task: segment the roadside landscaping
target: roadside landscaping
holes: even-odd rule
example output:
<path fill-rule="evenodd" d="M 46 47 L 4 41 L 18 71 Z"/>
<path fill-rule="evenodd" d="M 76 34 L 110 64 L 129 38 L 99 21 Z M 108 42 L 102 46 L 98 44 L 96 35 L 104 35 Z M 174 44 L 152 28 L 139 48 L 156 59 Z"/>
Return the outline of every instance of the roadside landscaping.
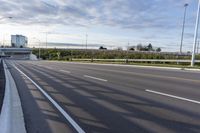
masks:
<path fill-rule="evenodd" d="M 134 51 L 128 50 L 130 51 L 116 50 L 95 50 L 87 49 L 89 50 L 83 49 L 58 49 L 54 48 L 56 49 L 41 49 L 40 52 L 40 56 L 42 60 L 49 60 L 68 61 L 89 62 L 102 63 L 121 64 L 125 64 L 132 65 L 130 64 L 137 65 L 141 65 L 156 66 L 171 67 L 190 68 L 190 61 L 186 62 L 174 62 L 168 61 L 170 62 L 166 62 L 160 61 L 162 62 L 156 61 L 125 61 L 128 59 L 132 60 L 130 59 L 159 60 L 190 60 L 191 58 L 191 54 L 189 53 L 182 54 L 178 53 L 170 52 L 148 52 Z M 33 54 L 37 55 L 38 58 L 39 49 L 35 48 L 34 50 L 33 48 Z M 200 67 L 200 63 L 196 63 L 195 69 Z M 200 60 L 200 54 L 196 56 L 196 60 Z"/>

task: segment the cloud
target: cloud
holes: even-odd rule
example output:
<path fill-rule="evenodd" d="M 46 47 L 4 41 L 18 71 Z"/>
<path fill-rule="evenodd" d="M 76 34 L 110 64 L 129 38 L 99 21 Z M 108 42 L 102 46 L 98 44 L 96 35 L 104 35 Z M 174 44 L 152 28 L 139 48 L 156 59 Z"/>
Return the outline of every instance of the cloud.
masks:
<path fill-rule="evenodd" d="M 167 29 L 176 27 L 182 25 L 180 20 L 182 16 L 183 6 L 185 2 L 192 3 L 191 0 L 180 1 L 174 0 L 47 0 L 43 1 L 37 0 L 1 0 L 0 11 L 0 16 L 14 16 L 13 23 L 24 24 L 54 25 L 58 24 L 65 25 L 71 25 L 75 26 L 88 27 L 98 25 L 103 25 L 113 27 L 113 26 L 130 29 L 144 29 L 148 28 L 157 29 Z"/>

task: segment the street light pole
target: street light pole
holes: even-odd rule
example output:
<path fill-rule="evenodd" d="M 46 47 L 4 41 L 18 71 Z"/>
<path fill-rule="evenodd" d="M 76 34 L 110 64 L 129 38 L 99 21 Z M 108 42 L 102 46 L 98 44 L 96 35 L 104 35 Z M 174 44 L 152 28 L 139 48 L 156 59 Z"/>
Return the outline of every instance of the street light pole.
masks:
<path fill-rule="evenodd" d="M 2 20 L 8 18 L 8 19 L 12 19 L 14 17 L 8 16 L 10 17 L 4 17 L 0 18 L 0 20 Z M 4 43 L 5 39 L 5 36 L 3 34 L 3 47 L 5 47 Z"/>
<path fill-rule="evenodd" d="M 40 59 L 40 53 L 41 55 L 40 46 L 40 41 L 38 42 L 39 46 L 39 61 Z"/>
<path fill-rule="evenodd" d="M 196 23 L 194 36 L 193 49 L 191 62 L 191 66 L 193 67 L 195 63 L 195 58 L 196 46 L 198 34 L 199 18 L 200 6 L 200 0 L 199 0 L 197 14 Z"/>
<path fill-rule="evenodd" d="M 46 31 L 46 50 L 47 48 L 47 35 L 48 33 Z"/>
<path fill-rule="evenodd" d="M 183 24 L 182 29 L 181 42 L 180 49 L 180 53 L 182 53 L 182 51 L 183 39 L 185 26 L 186 13 L 188 4 L 187 3 L 183 6 L 185 7 L 184 11 Z"/>
<path fill-rule="evenodd" d="M 3 46 L 5 49 L 5 43 L 4 45 L 5 41 L 5 35 L 3 33 Z"/>
<path fill-rule="evenodd" d="M 127 58 L 126 56 L 127 60 L 126 58 L 126 63 L 128 63 L 129 55 L 129 43 L 128 41 L 127 52 Z"/>
<path fill-rule="evenodd" d="M 197 54 L 199 54 L 199 46 L 200 42 L 198 40 L 197 50 Z"/>
<path fill-rule="evenodd" d="M 88 34 L 86 34 L 86 51 L 87 49 L 87 44 Z"/>
<path fill-rule="evenodd" d="M 41 50 L 40 49 L 40 40 L 34 37 L 33 39 L 36 39 L 38 42 L 38 47 L 39 45 L 38 52 L 38 57 L 40 61 Z"/>

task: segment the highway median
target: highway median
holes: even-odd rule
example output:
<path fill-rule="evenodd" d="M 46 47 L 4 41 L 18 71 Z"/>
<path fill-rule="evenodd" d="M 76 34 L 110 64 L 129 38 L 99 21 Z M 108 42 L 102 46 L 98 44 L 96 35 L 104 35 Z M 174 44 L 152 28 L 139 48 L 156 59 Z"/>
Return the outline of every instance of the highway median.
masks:
<path fill-rule="evenodd" d="M 19 96 L 18 91 L 15 84 L 14 80 L 11 74 L 8 69 L 9 69 L 5 63 L 3 62 L 2 62 L 3 64 L 5 76 L 5 90 L 3 102 L 0 117 L 0 131 L 3 133 L 26 133 L 26 132 L 23 113 L 21 103 Z"/>

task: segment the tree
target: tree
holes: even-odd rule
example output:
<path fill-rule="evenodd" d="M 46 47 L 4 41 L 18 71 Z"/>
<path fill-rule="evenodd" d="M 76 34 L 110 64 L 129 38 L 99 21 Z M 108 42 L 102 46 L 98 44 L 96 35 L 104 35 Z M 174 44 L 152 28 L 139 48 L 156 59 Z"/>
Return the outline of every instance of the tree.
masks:
<path fill-rule="evenodd" d="M 117 47 L 118 52 L 119 51 L 122 51 L 124 49 L 121 47 Z"/>
<path fill-rule="evenodd" d="M 141 51 L 149 51 L 149 50 L 148 46 L 144 47 L 143 47 Z"/>
<path fill-rule="evenodd" d="M 105 48 L 102 46 L 100 46 L 99 49 L 102 50 L 107 50 L 107 48 Z"/>
<path fill-rule="evenodd" d="M 135 51 L 135 48 L 133 47 L 128 50 Z"/>
<path fill-rule="evenodd" d="M 131 46 L 127 48 L 129 49 L 127 50 L 135 51 L 135 46 Z"/>
<path fill-rule="evenodd" d="M 160 47 L 156 49 L 156 52 L 161 52 L 161 48 Z"/>
<path fill-rule="evenodd" d="M 148 51 L 153 51 L 153 47 L 151 43 L 149 43 L 149 45 L 147 47 Z"/>

